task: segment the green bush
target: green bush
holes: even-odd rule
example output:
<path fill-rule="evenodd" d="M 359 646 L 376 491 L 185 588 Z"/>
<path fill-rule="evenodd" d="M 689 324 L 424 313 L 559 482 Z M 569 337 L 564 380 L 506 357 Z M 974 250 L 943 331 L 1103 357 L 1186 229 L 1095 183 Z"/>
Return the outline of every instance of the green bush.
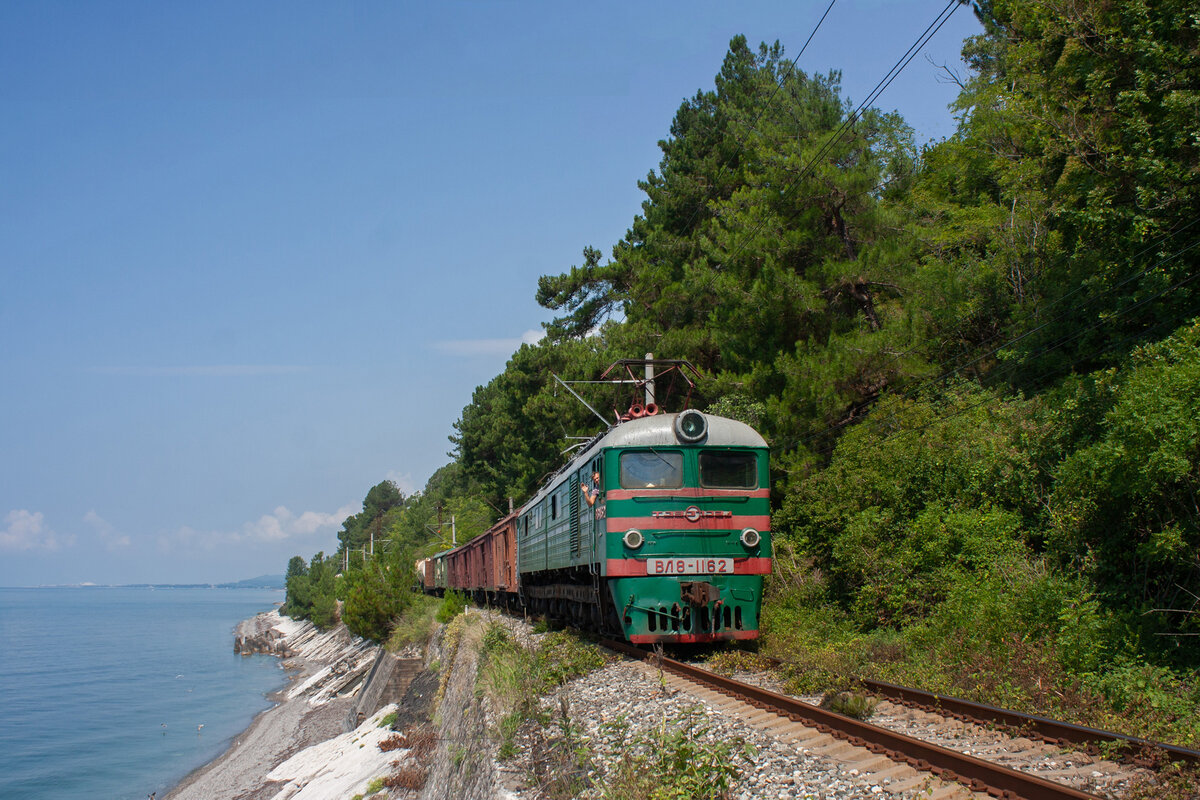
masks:
<path fill-rule="evenodd" d="M 1048 549 L 1063 564 L 1090 579 L 1104 603 L 1120 611 L 1129 636 L 1142 651 L 1185 667 L 1194 665 L 1200 655 L 1200 615 L 1187 613 L 1194 607 L 1200 563 L 1200 507 L 1195 500 L 1200 493 L 1200 323 L 1194 322 L 1162 341 L 1134 352 L 1126 369 L 1101 372 L 1072 384 L 1073 394 L 1062 392 L 1063 409 L 1056 414 L 1078 437 L 1059 446 L 1066 453 L 1053 472 L 1054 484 L 1048 500 L 1052 523 L 1047 536 Z M 1180 609 L 1163 612 L 1150 609 Z"/>
<path fill-rule="evenodd" d="M 447 624 L 464 611 L 467 605 L 467 600 L 466 596 L 454 590 L 450 590 L 446 592 L 441 605 L 436 614 L 436 620 L 443 624 Z"/>
<path fill-rule="evenodd" d="M 1152 665 L 1131 657 L 1122 657 L 1099 673 L 1086 676 L 1085 684 L 1107 700 L 1123 730 L 1130 730 L 1130 721 L 1135 720 L 1137 735 L 1162 740 L 1192 748 L 1200 744 L 1200 683 L 1185 680 L 1180 674 L 1166 667 Z"/>
<path fill-rule="evenodd" d="M 337 559 L 325 559 L 322 552 L 313 556 L 309 566 L 305 569 L 300 568 L 301 559 L 295 556 L 289 563 L 289 575 L 286 582 L 287 590 L 285 602 L 281 612 L 295 619 L 306 619 L 312 621 L 318 628 L 327 629 L 336 625 L 338 621 L 336 597 L 336 575 L 338 564 Z"/>
<path fill-rule="evenodd" d="M 363 569 L 350 569 L 345 575 L 346 594 L 342 618 L 349 629 L 358 636 L 381 643 L 388 638 L 396 621 L 414 601 L 415 593 L 412 587 L 409 571 L 382 560 L 368 562 Z"/>
<path fill-rule="evenodd" d="M 926 615 L 945 598 L 945 588 L 961 573 L 984 569 L 999 560 L 1023 553 L 1043 510 L 1034 502 L 1039 471 L 1025 440 L 1035 421 L 1036 406 L 963 384 L 916 401 L 897 399 L 883 400 L 868 419 L 842 437 L 827 467 L 791 485 L 773 522 L 781 551 L 799 553 L 821 572 L 822 597 L 807 602 L 833 601 L 850 611 L 854 623 L 863 628 L 894 625 Z"/>
<path fill-rule="evenodd" d="M 337 625 L 339 621 L 336 598 L 332 595 L 321 594 L 315 598 L 309 617 L 315 626 L 323 630 L 327 630 Z"/>

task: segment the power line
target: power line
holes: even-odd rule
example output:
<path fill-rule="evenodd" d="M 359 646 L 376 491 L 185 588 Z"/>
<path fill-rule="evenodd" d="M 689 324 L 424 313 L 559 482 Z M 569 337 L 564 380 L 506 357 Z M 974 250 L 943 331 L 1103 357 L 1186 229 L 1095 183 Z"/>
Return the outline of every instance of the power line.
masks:
<path fill-rule="evenodd" d="M 961 3 L 960 0 L 950 0 L 946 7 L 941 11 L 893 66 L 876 85 L 867 96 L 826 141 L 818 151 L 791 181 L 780 191 L 780 196 L 785 198 L 800 181 L 809 175 L 816 164 L 846 133 L 860 117 L 863 109 L 878 98 L 928 42 L 951 17 Z M 714 272 L 719 272 L 723 264 L 733 260 L 744 248 L 751 238 L 759 232 L 766 223 L 765 218 L 745 237 L 731 255 L 722 260 L 722 263 L 714 266 Z M 710 289 L 716 277 L 715 273 L 706 290 Z M 783 220 L 788 223 L 795 215 Z"/>
<path fill-rule="evenodd" d="M 773 102 L 782 87 L 795 72 L 798 62 L 804 53 L 835 4 L 836 0 L 830 0 L 829 5 L 814 27 L 797 55 L 790 63 L 790 70 L 780 70 L 780 75 L 773 80 L 774 88 L 748 127 L 752 131 L 757 132 L 756 125 Z M 689 230 L 701 210 L 705 208 L 711 197 L 712 191 L 719 183 L 728 167 L 727 163 L 722 163 L 718 171 L 703 199 L 696 203 L 693 213 L 683 227 L 683 230 Z M 734 139 L 738 146 L 737 151 L 745 152 L 745 141 L 738 138 L 735 133 Z"/>

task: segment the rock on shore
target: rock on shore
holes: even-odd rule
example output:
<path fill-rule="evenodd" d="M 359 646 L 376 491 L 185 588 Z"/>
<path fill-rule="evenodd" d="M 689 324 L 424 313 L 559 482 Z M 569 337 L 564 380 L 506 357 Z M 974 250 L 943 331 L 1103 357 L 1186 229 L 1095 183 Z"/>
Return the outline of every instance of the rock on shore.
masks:
<path fill-rule="evenodd" d="M 221 757 L 190 774 L 182 783 L 165 796 L 171 800 L 265 800 L 296 797 L 298 775 L 270 773 L 296 754 L 347 733 L 349 719 L 355 718 L 356 702 L 366 678 L 382 652 L 378 647 L 349 633 L 342 625 L 323 633 L 310 623 L 291 620 L 272 610 L 240 623 L 235 632 L 235 651 L 245 655 L 266 653 L 282 657 L 284 668 L 294 672 L 291 685 L 272 697 L 279 704 L 260 715 Z M 360 779 L 346 773 L 328 794 L 304 794 L 305 800 L 311 797 L 349 797 L 366 787 L 373 772 L 363 765 L 369 774 Z M 370 717 L 358 728 L 367 729 L 376 717 Z M 377 747 L 361 748 L 383 756 Z"/>

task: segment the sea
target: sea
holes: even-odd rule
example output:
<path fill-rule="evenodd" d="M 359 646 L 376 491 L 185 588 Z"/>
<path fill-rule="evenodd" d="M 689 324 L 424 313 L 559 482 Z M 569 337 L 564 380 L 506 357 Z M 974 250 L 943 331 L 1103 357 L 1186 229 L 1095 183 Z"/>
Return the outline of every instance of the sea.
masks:
<path fill-rule="evenodd" d="M 160 797 L 192 770 L 219 756 L 259 713 L 272 705 L 266 695 L 286 685 L 286 675 L 277 658 L 261 655 L 244 657 L 233 653 L 233 630 L 238 622 L 283 601 L 283 591 L 253 589 L 80 587 L 76 588 L 0 588 L 0 799 L 43 800 L 66 798 L 145 800 L 153 793 Z"/>

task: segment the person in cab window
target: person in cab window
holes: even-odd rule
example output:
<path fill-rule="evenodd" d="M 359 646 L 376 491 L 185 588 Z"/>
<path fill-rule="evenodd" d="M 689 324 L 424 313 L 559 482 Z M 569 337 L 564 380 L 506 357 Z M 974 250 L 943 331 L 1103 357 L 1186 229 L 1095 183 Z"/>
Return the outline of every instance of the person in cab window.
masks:
<path fill-rule="evenodd" d="M 580 487 L 585 499 L 589 506 L 593 507 L 600 494 L 600 472 L 593 472 L 590 485 L 586 483 L 581 483 Z"/>

